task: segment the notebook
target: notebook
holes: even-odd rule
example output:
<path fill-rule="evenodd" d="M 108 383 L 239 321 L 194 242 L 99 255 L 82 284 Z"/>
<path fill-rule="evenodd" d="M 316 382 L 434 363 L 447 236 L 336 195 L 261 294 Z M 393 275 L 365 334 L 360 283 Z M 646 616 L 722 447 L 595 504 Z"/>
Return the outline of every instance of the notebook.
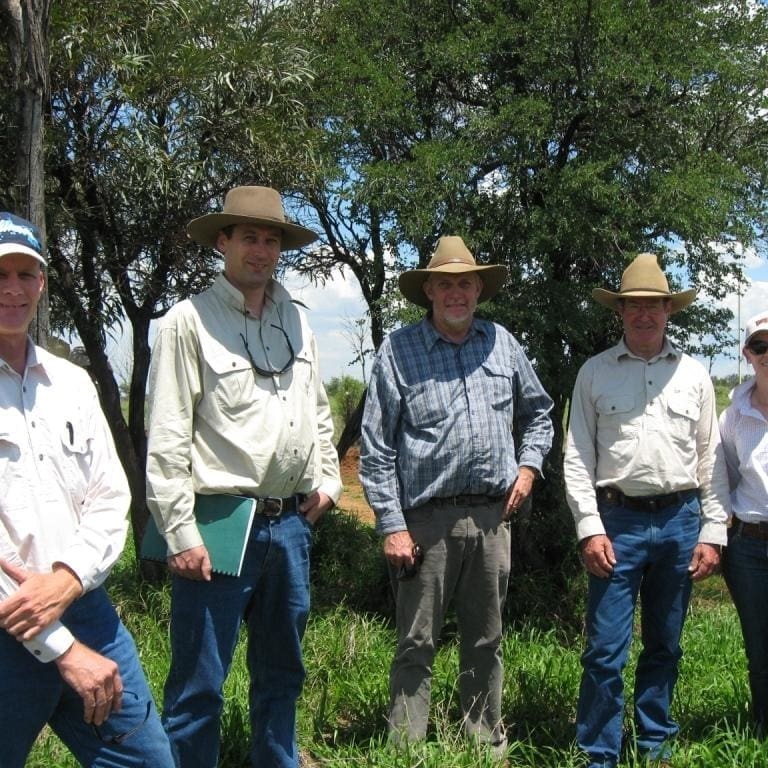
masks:
<path fill-rule="evenodd" d="M 194 510 L 198 527 L 204 543 L 208 551 L 213 571 L 222 574 L 234 576 L 240 575 L 256 507 L 256 499 L 241 496 L 220 494 L 208 495 L 196 494 Z M 140 558 L 165 562 L 168 554 L 166 542 L 157 527 L 154 518 L 150 516 L 141 545 Z"/>

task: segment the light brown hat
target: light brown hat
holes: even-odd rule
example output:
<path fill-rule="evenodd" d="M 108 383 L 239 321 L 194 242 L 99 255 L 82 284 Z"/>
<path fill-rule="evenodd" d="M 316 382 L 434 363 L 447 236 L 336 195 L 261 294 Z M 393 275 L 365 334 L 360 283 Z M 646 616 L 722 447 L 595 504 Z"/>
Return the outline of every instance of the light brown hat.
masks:
<path fill-rule="evenodd" d="M 693 302 L 698 291 L 691 289 L 676 293 L 672 293 L 669 288 L 667 279 L 658 264 L 656 256 L 650 253 L 640 253 L 623 272 L 620 289 L 618 293 L 599 288 L 593 289 L 592 296 L 597 302 L 615 311 L 619 309 L 618 300 L 629 298 L 663 298 L 671 300 L 671 312 L 673 313 L 683 309 Z"/>
<path fill-rule="evenodd" d="M 478 265 L 460 236 L 444 236 L 439 239 L 437 247 L 425 269 L 416 269 L 403 272 L 399 277 L 400 292 L 410 301 L 422 307 L 429 308 L 430 302 L 423 290 L 424 283 L 431 274 L 438 273 L 456 274 L 473 272 L 482 274 L 483 287 L 477 302 L 491 299 L 502 287 L 507 275 L 507 268 L 502 265 Z"/>
<path fill-rule="evenodd" d="M 260 186 L 243 186 L 234 188 L 226 194 L 222 213 L 210 213 L 191 221 L 187 227 L 187 232 L 190 238 L 205 246 L 215 247 L 220 230 L 230 225 L 245 223 L 276 227 L 282 230 L 281 250 L 291 250 L 307 245 L 317 239 L 317 234 L 313 231 L 295 224 L 286 218 L 279 193 L 272 188 Z"/>

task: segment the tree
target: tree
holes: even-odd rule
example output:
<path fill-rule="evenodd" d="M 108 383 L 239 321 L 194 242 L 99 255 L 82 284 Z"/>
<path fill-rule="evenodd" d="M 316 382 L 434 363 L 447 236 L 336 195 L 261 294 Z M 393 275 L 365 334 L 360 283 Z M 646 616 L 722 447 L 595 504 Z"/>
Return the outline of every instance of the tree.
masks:
<path fill-rule="evenodd" d="M 50 127 L 47 152 L 50 282 L 55 327 L 76 333 L 82 341 L 131 486 L 134 537 L 137 541 L 146 521 L 144 397 L 149 361 L 149 328 L 172 303 L 206 287 L 220 266 L 214 253 L 191 244 L 184 235 L 187 221 L 221 204 L 224 190 L 240 182 L 284 184 L 298 165 L 306 165 L 302 107 L 291 95 L 298 82 L 311 76 L 306 51 L 284 39 L 281 17 L 268 3 L 225 0 L 215 3 L 199 0 L 143 0 L 108 4 L 68 3 L 65 8 L 54 6 L 52 20 Z M 122 415 L 119 387 L 105 352 L 107 335 L 130 323 L 133 353 L 128 423 Z"/>
<path fill-rule="evenodd" d="M 693 352 L 704 332 L 715 345 L 724 343 L 728 313 L 711 304 L 726 293 L 740 264 L 720 261 L 715 243 L 753 243 L 766 220 L 766 122 L 768 9 L 754 2 L 651 1 L 627 3 L 545 0 L 536 3 L 501 0 L 390 2 L 385 11 L 372 0 L 341 0 L 332 4 L 318 37 L 338 44 L 321 58 L 318 104 L 326 107 L 315 119 L 331 152 L 322 196 L 311 199 L 320 219 L 347 222 L 355 248 L 330 252 L 324 269 L 356 259 L 363 282 L 386 271 L 385 255 L 368 245 L 385 221 L 393 273 L 410 253 L 423 265 L 439 234 L 461 234 L 480 261 L 505 263 L 511 279 L 485 312 L 512 330 L 525 345 L 555 403 L 556 437 L 536 515 L 563 508 L 560 462 L 567 405 L 576 372 L 586 357 L 608 346 L 619 333 L 617 320 L 590 299 L 594 286 L 617 286 L 626 263 L 640 250 L 660 251 L 674 282 L 698 287 L 702 297 L 692 309 L 675 316 L 671 335 Z M 545 538 L 559 526 L 541 527 Z M 377 294 L 375 313 L 386 295 Z"/>

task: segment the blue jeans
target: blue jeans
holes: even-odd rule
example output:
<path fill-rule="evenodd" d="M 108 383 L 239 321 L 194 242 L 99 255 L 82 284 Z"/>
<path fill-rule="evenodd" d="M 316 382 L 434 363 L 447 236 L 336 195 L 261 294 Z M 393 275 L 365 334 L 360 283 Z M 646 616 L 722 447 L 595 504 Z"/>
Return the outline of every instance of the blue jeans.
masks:
<path fill-rule="evenodd" d="M 739 531 L 739 521 L 735 521 L 729 537 L 729 543 L 724 555 L 723 572 L 740 620 L 747 659 L 753 718 L 760 732 L 765 735 L 768 724 L 768 542 L 744 536 Z"/>
<path fill-rule="evenodd" d="M 120 621 L 105 591 L 100 588 L 87 593 L 70 606 L 61 619 L 79 641 L 117 663 L 124 686 L 123 707 L 119 713 L 113 713 L 98 731 L 84 721 L 84 701 L 61 679 L 55 662 L 41 663 L 7 632 L 0 630 L 0 765 L 4 768 L 23 768 L 35 738 L 47 722 L 82 765 L 103 768 L 127 768 L 131 767 L 172 768 L 173 762 L 168 741 L 153 702 L 132 638 Z"/>
<path fill-rule="evenodd" d="M 606 532 L 612 543 L 617 562 L 610 579 L 600 579 L 590 574 L 586 626 L 587 638 L 577 712 L 577 740 L 579 747 L 589 755 L 591 768 L 613 768 L 618 762 L 621 750 L 624 703 L 622 672 L 626 663 L 633 632 L 633 623 L 638 595 L 642 606 L 641 621 L 642 648 L 635 673 L 634 710 L 638 749 L 653 759 L 669 755 L 669 741 L 678 733 L 678 725 L 670 718 L 669 711 L 681 656 L 680 639 L 691 592 L 691 582 L 688 571 L 700 528 L 700 506 L 696 493 L 690 493 L 685 502 L 654 512 L 634 511 L 622 506 L 600 504 L 600 512 Z"/>
<path fill-rule="evenodd" d="M 511 559 L 510 526 L 502 521 L 503 501 L 480 506 L 436 506 L 431 503 L 406 512 L 407 527 L 414 541 L 422 547 L 425 559 L 414 578 L 392 581 L 396 589 L 396 612 L 398 643 L 390 674 L 390 739 L 395 743 L 420 740 L 426 735 L 430 702 L 432 667 L 437 644 L 449 604 L 454 602 L 460 638 L 458 687 L 467 735 L 489 745 L 500 754 L 507 748 L 501 714 L 501 699 L 503 684 L 503 664 L 500 646 L 502 634 L 502 609 L 507 590 Z"/>
<path fill-rule="evenodd" d="M 242 621 L 246 622 L 248 633 L 247 664 L 250 677 L 249 701 L 252 742 L 250 760 L 258 768 L 296 768 L 297 752 L 295 733 L 296 703 L 305 679 L 301 645 L 309 610 L 309 559 L 312 528 L 300 514 L 287 513 L 277 518 L 255 517 L 240 577 L 214 574 L 211 582 L 199 582 L 177 577 L 173 578 L 171 616 L 171 665 L 164 692 L 163 723 L 172 742 L 178 768 L 216 768 L 219 758 L 220 720 L 224 702 L 222 689 L 231 665 Z"/>

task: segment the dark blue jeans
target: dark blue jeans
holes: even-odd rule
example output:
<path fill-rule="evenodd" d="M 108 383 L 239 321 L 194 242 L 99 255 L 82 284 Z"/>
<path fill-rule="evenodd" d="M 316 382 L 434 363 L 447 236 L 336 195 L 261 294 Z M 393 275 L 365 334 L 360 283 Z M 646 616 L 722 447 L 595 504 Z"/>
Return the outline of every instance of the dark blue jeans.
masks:
<path fill-rule="evenodd" d="M 231 665 L 242 621 L 246 622 L 248 633 L 247 663 L 250 676 L 249 702 L 252 738 L 251 763 L 260 768 L 296 768 L 297 752 L 295 733 L 296 704 L 305 676 L 301 646 L 309 609 L 309 558 L 312 529 L 301 515 L 289 512 L 277 519 L 256 515 L 240 578 L 214 574 L 211 583 L 173 577 L 171 621 L 171 665 L 165 688 L 163 721 L 172 743 L 178 768 L 215 768 L 219 762 L 220 720 L 224 702 L 222 689 Z"/>
<path fill-rule="evenodd" d="M 724 557 L 723 572 L 740 620 L 747 659 L 753 718 L 761 734 L 765 735 L 768 724 L 768 542 L 744 536 L 739 531 L 739 524 L 735 520 Z"/>
<path fill-rule="evenodd" d="M 700 529 L 700 507 L 696 494 L 692 492 L 684 503 L 653 512 L 634 511 L 622 506 L 600 504 L 600 513 L 608 536 L 612 542 L 617 562 L 611 577 L 605 580 L 589 575 L 586 648 L 582 658 L 583 671 L 577 713 L 577 743 L 589 755 L 591 768 L 614 768 L 621 752 L 624 699 L 622 673 L 626 663 L 632 637 L 636 603 L 639 596 L 642 608 L 641 619 L 642 648 L 635 673 L 634 709 L 638 748 L 654 759 L 668 755 L 668 742 L 678 733 L 678 725 L 670 718 L 669 711 L 681 656 L 680 639 L 691 590 L 688 568 Z"/>
<path fill-rule="evenodd" d="M 116 662 L 124 685 L 123 706 L 119 713 L 113 713 L 97 731 L 83 720 L 84 708 L 82 700 L 61 678 L 55 662 L 42 664 L 8 633 L 0 629 L 0 767 L 5 768 L 23 768 L 35 738 L 47 722 L 82 765 L 103 768 L 129 768 L 133 767 L 172 768 L 173 762 L 168 741 L 153 702 L 132 638 L 120 621 L 105 591 L 100 588 L 83 595 L 65 613 L 61 620 L 83 644 Z"/>

